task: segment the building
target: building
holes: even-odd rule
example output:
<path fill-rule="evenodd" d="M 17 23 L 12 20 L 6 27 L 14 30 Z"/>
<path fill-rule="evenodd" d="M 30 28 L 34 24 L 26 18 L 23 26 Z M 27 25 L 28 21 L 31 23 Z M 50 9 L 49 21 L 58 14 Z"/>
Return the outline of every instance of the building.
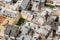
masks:
<path fill-rule="evenodd" d="M 8 2 L 8 4 L 12 4 L 13 0 L 5 0 L 3 1 L 7 4 Z"/>
<path fill-rule="evenodd" d="M 4 6 L 5 4 L 2 2 L 5 0 L 0 0 L 0 6 Z"/>
<path fill-rule="evenodd" d="M 30 1 L 31 0 L 23 0 L 22 5 L 21 3 L 21 8 L 24 9 L 26 9 Z"/>
<path fill-rule="evenodd" d="M 15 21 L 18 21 L 19 20 L 21 16 L 19 12 L 18 11 L 14 11 L 10 9 L 5 9 L 7 8 L 3 7 L 2 6 L 1 15 L 7 16 L 5 17 L 9 17 L 15 19 Z"/>
<path fill-rule="evenodd" d="M 5 8 L 10 9 L 15 11 L 19 10 L 19 6 L 16 4 L 12 5 L 8 4 L 5 4 Z"/>
<path fill-rule="evenodd" d="M 8 17 L 6 17 L 6 19 L 0 24 L 3 25 L 8 25 L 6 24 L 15 25 L 18 21 L 19 19 L 16 20 L 12 18 Z"/>
<path fill-rule="evenodd" d="M 7 25 L 5 31 L 4 30 L 5 40 L 10 40 L 8 39 L 12 40 L 15 40 L 16 38 L 19 34 L 19 28 L 17 26 Z"/>
<path fill-rule="evenodd" d="M 49 25 L 45 25 L 43 28 L 43 26 L 37 30 L 37 34 L 38 33 L 42 36 L 39 36 L 43 39 L 41 40 L 46 40 L 51 32 L 52 30 L 51 31 L 51 26 Z M 44 37 L 45 37 L 45 38 L 44 39 Z"/>
<path fill-rule="evenodd" d="M 59 35 L 60 35 L 60 26 L 58 26 L 58 30 L 56 30 L 56 34 Z"/>
<path fill-rule="evenodd" d="M 0 24 L 4 21 L 5 17 L 4 16 L 0 16 Z"/>
<path fill-rule="evenodd" d="M 0 2 L 5 3 L 11 4 L 13 0 L 0 0 Z"/>
<path fill-rule="evenodd" d="M 29 0 L 19 0 L 16 2 L 17 6 L 18 4 L 21 9 L 25 9 L 29 3 L 31 1 Z M 27 2 L 26 3 L 26 1 L 27 1 Z"/>
<path fill-rule="evenodd" d="M 33 17 L 33 15 L 31 15 L 31 11 L 23 10 L 22 9 L 21 15 L 23 18 L 29 21 L 31 21 Z"/>
<path fill-rule="evenodd" d="M 4 33 L 5 27 L 1 25 L 0 26 L 0 40 L 4 40 Z"/>
<path fill-rule="evenodd" d="M 56 1 L 58 0 L 55 0 L 53 1 L 56 6 L 60 6 L 60 0 Z"/>
<path fill-rule="evenodd" d="M 19 0 L 15 3 L 18 4 L 20 6 L 24 0 Z"/>
<path fill-rule="evenodd" d="M 60 10 L 58 9 L 56 10 L 55 10 L 51 13 L 54 15 L 58 17 L 59 22 L 60 24 Z"/>
<path fill-rule="evenodd" d="M 38 8 L 39 3 L 34 2 L 32 7 L 32 11 L 39 11 Z"/>
<path fill-rule="evenodd" d="M 20 14 L 16 11 L 14 11 L 10 9 L 5 9 L 7 8 L 2 7 L 1 13 L 2 11 L 3 15 L 13 18 L 15 18 L 16 14 Z"/>
<path fill-rule="evenodd" d="M 37 1 L 33 2 L 33 5 L 32 10 L 35 11 L 40 11 L 43 6 L 44 8 L 45 0 L 36 0 Z"/>

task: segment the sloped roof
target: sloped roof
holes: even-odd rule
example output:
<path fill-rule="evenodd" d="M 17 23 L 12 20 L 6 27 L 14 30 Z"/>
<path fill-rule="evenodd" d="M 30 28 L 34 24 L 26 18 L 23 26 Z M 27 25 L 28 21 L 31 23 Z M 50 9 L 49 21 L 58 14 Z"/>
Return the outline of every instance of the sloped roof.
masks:
<path fill-rule="evenodd" d="M 4 33 L 6 35 L 15 37 L 16 36 L 19 34 L 19 30 L 18 27 L 13 26 L 11 25 L 7 25 L 7 26 Z"/>
<path fill-rule="evenodd" d="M 26 8 L 30 0 L 23 0 L 22 5 L 21 3 L 21 8 L 24 9 Z"/>
<path fill-rule="evenodd" d="M 3 22 L 3 21 L 5 17 L 4 16 L 0 16 L 0 23 Z"/>

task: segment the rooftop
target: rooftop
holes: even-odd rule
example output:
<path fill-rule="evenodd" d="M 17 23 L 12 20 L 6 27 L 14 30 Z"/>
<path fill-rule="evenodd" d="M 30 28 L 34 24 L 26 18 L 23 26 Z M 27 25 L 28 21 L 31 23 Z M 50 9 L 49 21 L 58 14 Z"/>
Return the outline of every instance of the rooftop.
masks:
<path fill-rule="evenodd" d="M 19 32 L 19 28 L 15 26 L 9 25 L 7 25 L 7 26 L 4 33 L 6 35 L 16 37 L 14 36 L 18 36 Z"/>
<path fill-rule="evenodd" d="M 2 23 L 5 18 L 4 16 L 0 16 L 0 23 Z"/>

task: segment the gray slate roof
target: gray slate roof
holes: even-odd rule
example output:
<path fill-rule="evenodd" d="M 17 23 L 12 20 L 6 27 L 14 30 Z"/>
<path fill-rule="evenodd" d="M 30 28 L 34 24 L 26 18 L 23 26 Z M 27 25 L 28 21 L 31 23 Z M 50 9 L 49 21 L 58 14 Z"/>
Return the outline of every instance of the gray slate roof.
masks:
<path fill-rule="evenodd" d="M 24 9 L 26 8 L 30 0 L 23 0 L 22 5 L 21 3 L 21 8 Z"/>
<path fill-rule="evenodd" d="M 19 30 L 18 27 L 13 26 L 11 25 L 7 25 L 7 26 L 4 33 L 6 35 L 15 37 L 16 36 L 19 34 Z"/>

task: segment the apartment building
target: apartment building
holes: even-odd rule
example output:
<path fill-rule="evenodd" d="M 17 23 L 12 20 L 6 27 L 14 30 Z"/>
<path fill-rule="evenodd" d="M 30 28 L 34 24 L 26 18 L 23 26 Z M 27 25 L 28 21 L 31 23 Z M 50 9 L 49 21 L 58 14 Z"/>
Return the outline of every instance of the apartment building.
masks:
<path fill-rule="evenodd" d="M 56 1 L 58 0 L 54 0 L 54 4 L 57 6 L 60 6 L 60 0 Z"/>
<path fill-rule="evenodd" d="M 58 18 L 60 24 L 60 10 L 58 9 L 56 10 L 54 10 L 52 14 L 58 17 Z"/>
<path fill-rule="evenodd" d="M 33 17 L 33 15 L 31 15 L 31 12 L 26 10 L 22 10 L 21 14 L 23 18 L 29 21 L 31 21 Z"/>
<path fill-rule="evenodd" d="M 7 25 L 4 33 L 5 37 L 5 40 L 10 40 L 8 39 L 12 40 L 16 40 L 16 36 L 17 38 L 19 36 L 19 32 L 20 32 L 18 27 L 17 26 Z"/>
<path fill-rule="evenodd" d="M 32 10 L 35 11 L 41 11 L 41 8 L 43 8 L 45 3 L 45 0 L 35 0 L 33 3 L 33 5 Z"/>
<path fill-rule="evenodd" d="M 60 35 L 60 25 L 56 25 L 60 23 L 60 9 L 59 8 L 57 10 L 51 9 L 51 8 L 46 8 L 49 7 L 49 6 L 52 7 L 52 5 L 48 5 L 47 7 L 44 6 L 45 2 L 47 2 L 46 4 L 52 3 L 53 4 L 55 3 L 55 5 L 60 5 L 60 2 L 59 2 L 60 0 L 57 1 L 57 0 L 0 0 L 0 4 L 1 6 L 0 6 L 0 40 L 4 40 L 5 37 L 5 40 L 49 40 L 49 38 L 51 38 L 51 40 L 52 40 L 52 38 L 53 38 L 53 40 L 58 40 L 59 37 L 57 37 L 58 36 Z M 53 36 L 55 35 L 55 37 L 53 38 Z M 56 36 L 55 33 L 58 35 Z M 57 37 L 57 39 L 54 38 Z M 21 11 L 19 11 L 20 9 Z M 30 6 L 30 5 L 32 5 Z M 57 18 L 57 17 L 59 17 Z M 56 20 L 58 20 L 56 21 Z M 51 34 L 52 33 L 52 35 Z M 4 4 L 3 3 L 4 3 Z M 4 6 L 3 5 L 4 5 Z M 56 8 L 56 7 L 55 8 Z M 30 8 L 31 8 L 31 9 Z M 58 22 L 57 21 L 58 21 Z M 22 25 L 21 25 L 22 24 Z M 51 35 L 51 36 L 50 35 Z M 47 39 L 48 38 L 48 39 Z M 60 40 L 60 39 L 59 39 Z"/>
<path fill-rule="evenodd" d="M 16 4 L 19 5 L 20 8 L 22 9 L 26 9 L 27 5 L 29 4 L 30 0 L 18 0 Z"/>
<path fill-rule="evenodd" d="M 12 4 L 13 0 L 0 0 L 0 5 L 3 6 L 6 4 Z"/>
<path fill-rule="evenodd" d="M 38 7 L 39 3 L 34 2 L 33 5 L 32 10 L 34 11 L 38 11 Z"/>

